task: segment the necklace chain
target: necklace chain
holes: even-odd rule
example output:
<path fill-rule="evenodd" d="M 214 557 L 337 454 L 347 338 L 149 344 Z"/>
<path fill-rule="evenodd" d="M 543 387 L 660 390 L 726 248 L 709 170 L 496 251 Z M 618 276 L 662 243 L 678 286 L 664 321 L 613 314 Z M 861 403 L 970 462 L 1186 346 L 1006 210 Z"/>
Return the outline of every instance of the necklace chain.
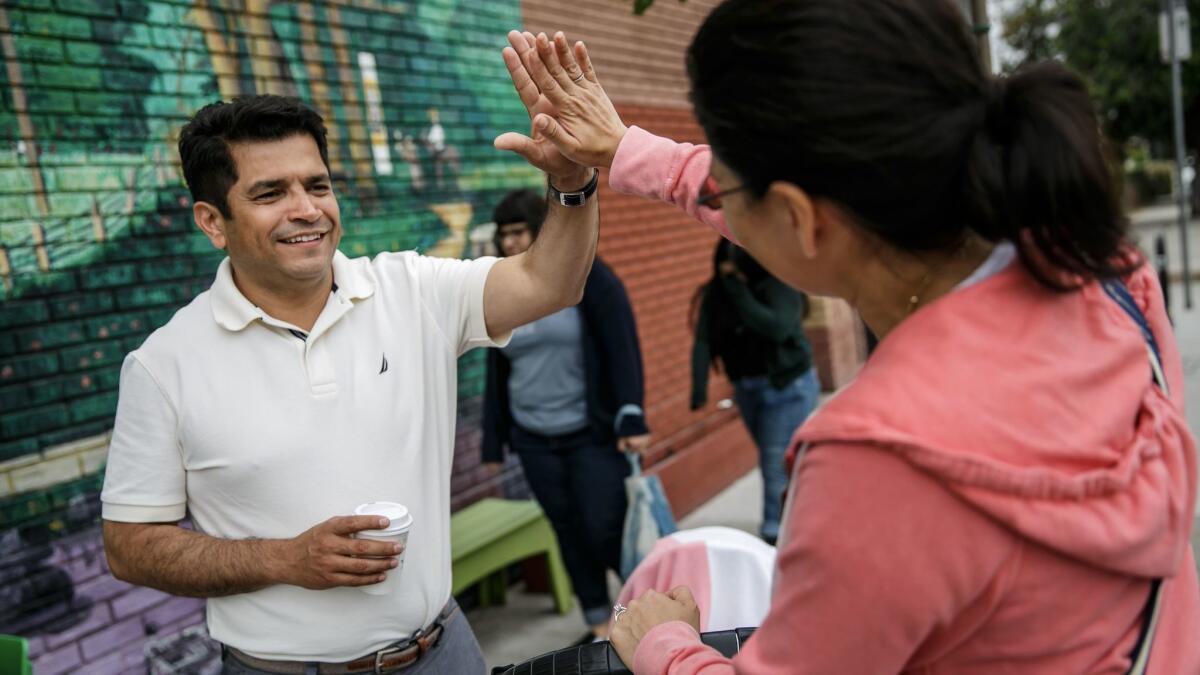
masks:
<path fill-rule="evenodd" d="M 916 291 L 910 296 L 908 306 L 906 311 L 906 315 L 911 315 L 921 303 L 921 296 L 928 288 L 933 280 L 934 271 L 941 269 L 955 259 L 962 256 L 965 251 L 970 240 L 970 235 L 964 237 L 962 241 L 950 255 L 947 259 L 937 266 L 930 266 L 926 271 Z"/>

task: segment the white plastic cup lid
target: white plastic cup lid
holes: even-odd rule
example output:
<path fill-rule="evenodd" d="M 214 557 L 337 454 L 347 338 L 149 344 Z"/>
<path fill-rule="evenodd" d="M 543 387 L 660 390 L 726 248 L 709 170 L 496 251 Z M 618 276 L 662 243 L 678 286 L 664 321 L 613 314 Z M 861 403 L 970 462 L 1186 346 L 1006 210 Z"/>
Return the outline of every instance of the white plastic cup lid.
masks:
<path fill-rule="evenodd" d="M 371 529 L 364 532 L 377 532 L 387 534 L 393 534 L 405 531 L 411 527 L 413 519 L 407 508 L 402 504 L 391 502 L 378 501 L 361 504 L 355 510 L 355 515 L 364 516 L 382 516 L 389 519 L 390 525 L 385 528 Z"/>

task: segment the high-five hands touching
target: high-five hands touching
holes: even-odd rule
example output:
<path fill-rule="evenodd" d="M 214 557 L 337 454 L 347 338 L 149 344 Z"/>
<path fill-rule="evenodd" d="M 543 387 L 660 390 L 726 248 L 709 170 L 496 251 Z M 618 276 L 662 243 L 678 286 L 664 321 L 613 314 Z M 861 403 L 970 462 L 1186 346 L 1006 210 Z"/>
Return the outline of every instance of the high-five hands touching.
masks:
<path fill-rule="evenodd" d="M 496 139 L 494 147 L 515 152 L 553 177 L 566 176 L 577 167 L 609 167 L 627 128 L 622 122 L 611 101 L 600 84 L 585 45 L 577 41 L 572 50 L 562 32 L 555 33 L 553 40 L 544 35 L 511 31 L 508 35 L 510 46 L 503 49 L 503 57 L 515 87 L 532 120 L 531 137 L 509 131 Z M 585 182 L 591 175 L 585 171 L 582 175 Z"/>

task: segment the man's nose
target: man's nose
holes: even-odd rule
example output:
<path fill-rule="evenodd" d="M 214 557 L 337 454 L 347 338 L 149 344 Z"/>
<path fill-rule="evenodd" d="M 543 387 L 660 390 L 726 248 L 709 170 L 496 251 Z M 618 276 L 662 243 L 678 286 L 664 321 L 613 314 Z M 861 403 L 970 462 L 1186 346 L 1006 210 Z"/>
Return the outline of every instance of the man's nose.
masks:
<path fill-rule="evenodd" d="M 312 196 L 305 191 L 300 191 L 298 195 L 293 199 L 293 208 L 291 209 L 290 218 L 294 220 L 299 220 L 307 222 L 313 222 L 319 219 L 323 213 Z"/>

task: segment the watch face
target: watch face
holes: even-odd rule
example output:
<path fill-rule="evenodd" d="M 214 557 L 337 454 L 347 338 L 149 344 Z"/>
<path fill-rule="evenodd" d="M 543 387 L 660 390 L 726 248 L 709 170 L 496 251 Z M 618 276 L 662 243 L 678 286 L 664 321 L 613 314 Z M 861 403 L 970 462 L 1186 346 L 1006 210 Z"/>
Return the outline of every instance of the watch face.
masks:
<path fill-rule="evenodd" d="M 591 180 L 579 192 L 569 192 L 565 193 L 560 191 L 552 185 L 549 185 L 550 196 L 557 200 L 562 206 L 575 207 L 584 205 L 589 197 L 595 193 L 598 185 L 599 172 L 594 170 Z"/>

